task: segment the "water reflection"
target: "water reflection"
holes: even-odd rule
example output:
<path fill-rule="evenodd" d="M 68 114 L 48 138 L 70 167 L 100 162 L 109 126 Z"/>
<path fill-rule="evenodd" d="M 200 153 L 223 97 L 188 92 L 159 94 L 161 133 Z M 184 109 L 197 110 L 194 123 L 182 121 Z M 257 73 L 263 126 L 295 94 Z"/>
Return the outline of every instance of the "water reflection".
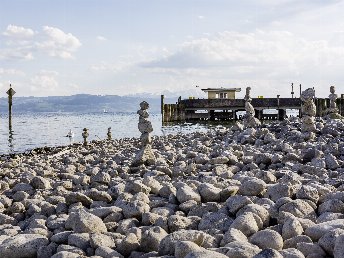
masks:
<path fill-rule="evenodd" d="M 13 153 L 14 151 L 14 131 L 12 130 L 12 126 L 9 126 L 8 142 L 9 152 L 9 153 Z"/>

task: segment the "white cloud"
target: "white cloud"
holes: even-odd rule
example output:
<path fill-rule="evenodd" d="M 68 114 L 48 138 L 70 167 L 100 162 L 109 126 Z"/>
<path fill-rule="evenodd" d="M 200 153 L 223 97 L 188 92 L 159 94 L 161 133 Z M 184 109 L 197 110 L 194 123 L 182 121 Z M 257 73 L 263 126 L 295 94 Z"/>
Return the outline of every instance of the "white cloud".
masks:
<path fill-rule="evenodd" d="M 292 69 L 296 67 L 320 65 L 335 65 L 339 62 L 344 63 L 344 46 L 331 46 L 328 41 L 324 40 L 312 41 L 296 37 L 292 33 L 285 31 L 262 31 L 260 30 L 253 33 L 224 32 L 213 38 L 203 38 L 190 41 L 183 44 L 179 50 L 165 58 L 159 59 L 143 64 L 144 67 L 153 67 L 181 69 L 190 68 L 232 67 L 241 68 L 239 67 L 259 69 L 263 67 L 268 67 L 272 68 L 281 67 Z"/>
<path fill-rule="evenodd" d="M 21 38 L 30 38 L 34 36 L 35 34 L 35 33 L 32 29 L 28 28 L 26 28 L 19 26 L 13 25 L 9 24 L 11 25 L 8 25 L 5 32 L 3 32 L 3 35 L 8 37 Z"/>
<path fill-rule="evenodd" d="M 35 33 L 32 29 L 28 29 L 13 25 L 9 25 L 3 35 L 7 37 L 5 41 L 6 48 L 0 48 L 0 59 L 16 60 L 32 60 L 38 53 L 45 53 L 52 57 L 56 57 L 66 59 L 73 58 L 73 53 L 82 45 L 79 39 L 70 33 L 66 33 L 60 29 L 54 27 L 44 26 L 43 29 L 43 33 Z"/>
<path fill-rule="evenodd" d="M 120 68 L 115 65 L 103 62 L 102 63 L 93 65 L 89 68 L 93 71 L 109 71 L 116 72 L 120 71 Z"/>
<path fill-rule="evenodd" d="M 80 89 L 80 85 L 79 85 L 75 83 L 70 83 L 66 86 L 68 86 L 68 88 L 70 88 L 78 90 Z"/>
<path fill-rule="evenodd" d="M 15 75 L 22 76 L 26 74 L 22 71 L 15 69 L 10 69 L 0 68 L 0 75 Z"/>
<path fill-rule="evenodd" d="M 200 16 L 199 14 L 198 19 L 204 19 L 205 17 L 201 15 Z"/>
<path fill-rule="evenodd" d="M 46 52 L 50 56 L 55 57 L 59 57 L 65 59 L 71 58 L 74 56 L 72 55 L 81 45 L 79 39 L 70 33 L 66 33 L 59 29 L 54 27 L 44 26 L 43 28 L 43 32 L 46 38 L 41 42 L 36 43 L 38 49 Z"/>
<path fill-rule="evenodd" d="M 58 72 L 54 71 L 50 71 L 42 70 L 41 72 L 36 75 L 32 78 L 31 79 L 31 88 L 30 86 L 31 91 L 36 92 L 40 95 L 40 92 L 52 92 L 58 88 L 59 84 L 56 77 L 58 76 Z"/>
<path fill-rule="evenodd" d="M 242 86 L 254 85 L 268 89 L 267 95 L 277 93 L 282 90 L 284 94 L 288 94 L 289 89 L 282 89 L 277 85 L 287 85 L 291 82 L 308 84 L 310 86 L 317 86 L 322 88 L 317 92 L 328 96 L 328 90 L 325 85 L 343 81 L 342 71 L 344 67 L 344 45 L 333 44 L 326 40 L 311 40 L 299 37 L 287 31 L 266 31 L 258 30 L 252 33 L 226 32 L 220 33 L 215 37 L 206 37 L 185 42 L 178 50 L 168 56 L 140 64 L 154 75 L 160 73 L 166 76 L 173 76 L 182 80 L 189 77 L 191 85 L 200 80 L 200 85 L 209 86 L 225 85 L 229 83 Z"/>
<path fill-rule="evenodd" d="M 107 41 L 107 38 L 106 38 L 102 36 L 97 36 L 97 38 L 96 36 L 97 40 L 102 41 Z"/>

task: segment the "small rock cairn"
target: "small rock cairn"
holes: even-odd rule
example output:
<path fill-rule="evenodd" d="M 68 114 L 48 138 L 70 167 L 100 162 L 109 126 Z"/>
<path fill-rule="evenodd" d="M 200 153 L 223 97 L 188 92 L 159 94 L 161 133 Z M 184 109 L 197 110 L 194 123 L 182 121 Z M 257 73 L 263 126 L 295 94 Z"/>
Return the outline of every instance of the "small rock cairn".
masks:
<path fill-rule="evenodd" d="M 89 135 L 88 130 L 89 129 L 85 128 L 84 127 L 82 135 L 83 139 L 83 146 L 87 146 L 88 144 L 87 138 Z"/>
<path fill-rule="evenodd" d="M 339 113 L 339 111 L 337 107 L 336 101 L 338 97 L 338 96 L 335 92 L 335 86 L 330 86 L 330 90 L 331 94 L 329 95 L 330 103 L 330 107 L 327 109 L 326 114 L 326 118 L 333 119 L 343 119 L 343 118 Z"/>
<path fill-rule="evenodd" d="M 112 140 L 112 138 L 111 127 L 109 127 L 107 133 L 107 140 L 110 140 L 108 141 Z"/>
<path fill-rule="evenodd" d="M 143 164 L 146 165 L 151 165 L 155 164 L 155 158 L 151 145 L 152 140 L 150 134 L 153 130 L 152 123 L 148 120 L 149 114 L 147 110 L 149 108 L 149 104 L 145 101 L 144 101 L 140 103 L 140 110 L 137 111 L 137 114 L 139 114 L 139 119 L 138 128 L 141 133 L 141 137 L 140 138 L 142 146 L 140 151 L 137 154 L 132 163 L 132 166 L 139 166 Z"/>
<path fill-rule="evenodd" d="M 316 131 L 315 120 L 316 111 L 316 107 L 313 101 L 313 99 L 315 95 L 314 89 L 310 88 L 307 89 L 301 93 L 301 99 L 303 103 L 301 111 L 302 113 L 302 120 L 301 118 L 302 123 L 301 127 L 301 131 L 305 133 L 311 133 Z"/>
<path fill-rule="evenodd" d="M 250 95 L 251 88 L 247 86 L 246 90 L 246 94 L 244 98 L 245 100 L 245 107 L 246 113 L 244 116 L 244 121 L 243 119 L 244 127 L 247 128 L 253 128 L 257 127 L 261 125 L 261 121 L 260 123 L 259 119 L 255 118 L 255 112 L 254 108 L 251 103 L 252 99 Z"/>

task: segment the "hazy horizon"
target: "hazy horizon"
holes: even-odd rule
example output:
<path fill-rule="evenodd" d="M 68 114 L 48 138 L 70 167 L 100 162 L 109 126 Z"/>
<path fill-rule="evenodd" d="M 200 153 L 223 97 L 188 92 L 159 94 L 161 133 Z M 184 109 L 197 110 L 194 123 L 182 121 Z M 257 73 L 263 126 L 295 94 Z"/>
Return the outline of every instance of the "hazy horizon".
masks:
<path fill-rule="evenodd" d="M 303 89 L 314 86 L 319 97 L 328 97 L 330 85 L 336 85 L 338 94 L 344 93 L 344 21 L 341 16 L 344 9 L 344 0 L 298 0 L 246 0 L 240 1 L 228 0 L 130 0 L 126 1 L 112 0 L 97 1 L 93 0 L 1 0 L 0 8 L 0 97 L 5 97 L 10 82 L 18 94 L 14 96 L 68 96 L 76 94 L 120 95 L 137 94 L 145 92 L 158 95 L 167 90 L 171 92 L 189 91 L 199 94 L 198 84 L 201 88 L 214 87 L 239 87 L 243 89 L 237 96 L 242 98 L 245 87 L 250 86 L 252 90 L 252 96 L 274 97 L 278 94 L 284 97 L 290 97 L 292 81 L 295 85 L 294 91 L 298 97 L 298 86 L 301 82 Z"/>

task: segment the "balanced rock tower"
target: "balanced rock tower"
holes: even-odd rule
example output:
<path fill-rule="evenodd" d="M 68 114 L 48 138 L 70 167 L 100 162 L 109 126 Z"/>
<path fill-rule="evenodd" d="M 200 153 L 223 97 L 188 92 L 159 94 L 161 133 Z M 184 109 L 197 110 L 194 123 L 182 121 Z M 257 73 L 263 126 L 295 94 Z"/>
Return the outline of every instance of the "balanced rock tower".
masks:
<path fill-rule="evenodd" d="M 149 115 L 148 111 L 149 105 L 146 101 L 144 101 L 140 103 L 140 110 L 137 111 L 137 114 L 139 114 L 139 119 L 138 128 L 141 133 L 141 138 L 140 136 L 141 144 L 142 145 L 140 150 L 137 154 L 132 163 L 132 166 L 148 165 L 152 165 L 155 164 L 155 158 L 151 145 L 152 140 L 150 134 L 153 130 L 152 124 L 151 123 L 148 119 Z"/>
<path fill-rule="evenodd" d="M 314 95 L 315 97 L 315 92 L 313 88 L 309 88 L 307 89 L 301 93 L 302 106 L 301 110 L 302 116 L 301 122 L 302 121 L 301 127 L 301 131 L 305 133 L 312 133 L 316 131 L 315 119 L 316 111 L 316 107 L 313 101 Z"/>
<path fill-rule="evenodd" d="M 336 101 L 338 97 L 338 96 L 335 92 L 335 86 L 330 86 L 330 93 L 329 97 L 330 103 L 330 107 L 326 110 L 326 114 L 325 118 L 330 119 L 343 119 L 343 117 L 339 114 L 339 110 L 337 107 Z"/>
<path fill-rule="evenodd" d="M 247 86 L 246 90 L 246 94 L 244 98 L 245 100 L 245 107 L 246 113 L 243 120 L 244 126 L 246 128 L 255 128 L 261 125 L 261 121 L 260 123 L 259 119 L 255 118 L 255 112 L 254 108 L 251 103 L 252 99 L 250 95 L 251 88 Z"/>

